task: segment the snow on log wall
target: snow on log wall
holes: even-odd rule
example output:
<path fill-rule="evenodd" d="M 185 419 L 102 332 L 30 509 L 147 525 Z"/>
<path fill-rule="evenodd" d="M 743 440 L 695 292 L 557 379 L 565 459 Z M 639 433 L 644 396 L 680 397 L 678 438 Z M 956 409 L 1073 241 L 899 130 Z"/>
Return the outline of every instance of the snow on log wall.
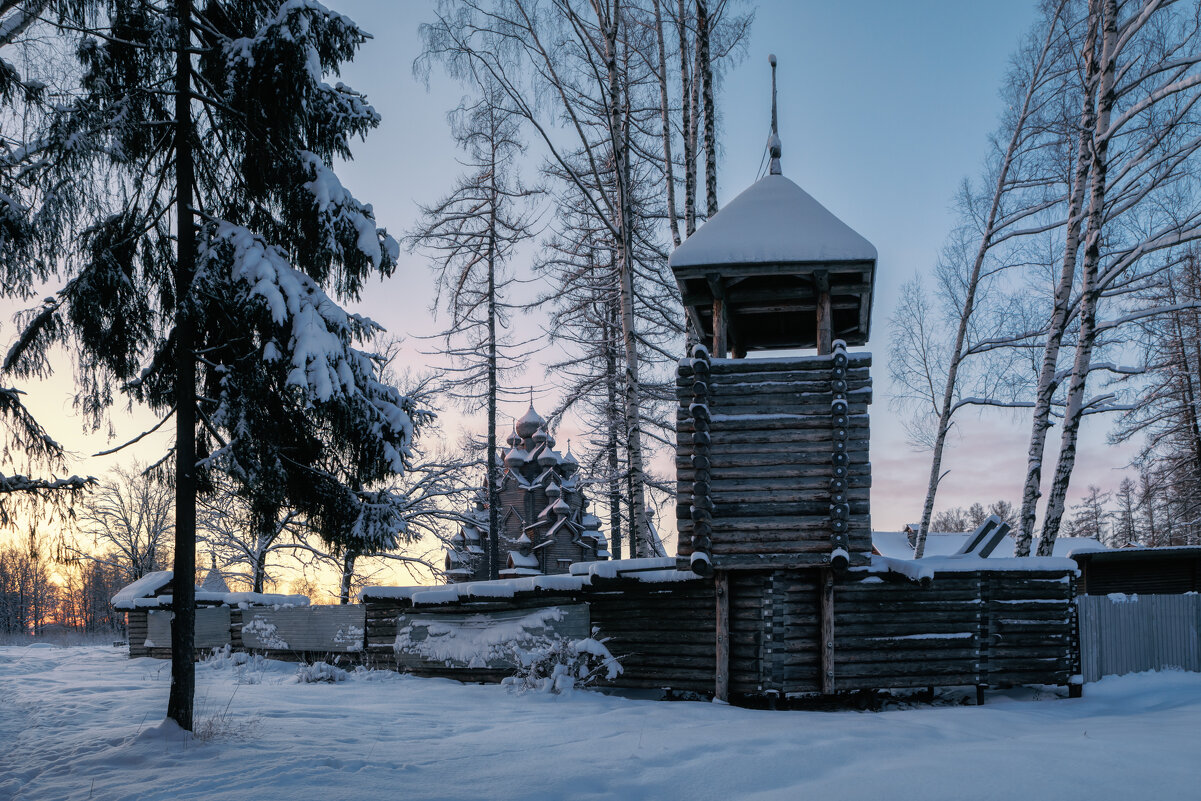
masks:
<path fill-rule="evenodd" d="M 867 564 L 871 550 L 869 513 L 871 472 L 868 456 L 869 430 L 868 406 L 871 402 L 870 353 L 844 354 L 845 365 L 839 368 L 836 355 L 778 359 L 713 359 L 698 367 L 696 359 L 682 360 L 677 373 L 677 518 L 680 558 L 692 557 L 692 538 L 698 522 L 707 530 L 713 569 L 819 566 L 830 564 L 837 535 L 844 534 L 851 565 Z M 713 508 L 695 508 L 698 479 Z M 844 533 L 833 529 L 832 510 L 836 504 L 846 524 Z M 698 384 L 703 384 L 704 404 L 696 403 Z M 845 493 L 841 503 L 834 504 L 833 494 Z"/>

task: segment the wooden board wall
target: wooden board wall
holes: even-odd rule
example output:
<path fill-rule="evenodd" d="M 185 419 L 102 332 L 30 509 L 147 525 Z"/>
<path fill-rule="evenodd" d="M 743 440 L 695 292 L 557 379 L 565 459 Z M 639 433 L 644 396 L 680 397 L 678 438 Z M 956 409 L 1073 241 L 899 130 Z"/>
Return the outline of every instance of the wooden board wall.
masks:
<path fill-rule="evenodd" d="M 869 405 L 871 401 L 870 354 L 847 354 L 844 394 L 847 401 L 846 440 L 836 438 L 830 407 L 835 397 L 831 376 L 833 357 L 807 357 L 799 359 L 712 359 L 703 397 L 709 418 L 707 454 L 701 442 L 699 457 L 708 460 L 709 497 L 712 502 L 712 564 L 715 569 L 757 569 L 828 564 L 834 547 L 830 538 L 832 455 L 845 446 L 847 464 L 848 544 L 852 564 L 867 564 L 871 550 L 870 521 Z M 690 557 L 692 550 L 694 481 L 698 480 L 698 447 L 693 366 L 685 359 L 677 372 L 677 518 L 680 557 Z"/>

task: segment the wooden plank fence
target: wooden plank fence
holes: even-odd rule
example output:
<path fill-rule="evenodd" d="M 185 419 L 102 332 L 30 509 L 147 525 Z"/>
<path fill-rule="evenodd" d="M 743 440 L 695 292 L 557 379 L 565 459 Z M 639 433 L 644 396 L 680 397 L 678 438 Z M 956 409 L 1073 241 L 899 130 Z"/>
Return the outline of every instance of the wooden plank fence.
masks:
<path fill-rule="evenodd" d="M 1152 670 L 1175 669 L 1201 671 L 1201 595 L 1192 593 L 1179 595 L 1086 595 L 1078 597 L 1082 670 L 1085 681 L 1096 681 L 1106 675 L 1117 675 Z"/>

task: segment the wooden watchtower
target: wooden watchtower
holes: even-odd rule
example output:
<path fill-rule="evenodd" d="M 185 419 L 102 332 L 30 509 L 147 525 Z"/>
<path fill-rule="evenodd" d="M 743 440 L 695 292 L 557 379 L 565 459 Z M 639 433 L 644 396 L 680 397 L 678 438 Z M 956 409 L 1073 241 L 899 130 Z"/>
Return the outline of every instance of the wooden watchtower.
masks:
<path fill-rule="evenodd" d="M 867 344 L 877 252 L 874 247 L 783 174 L 775 105 L 775 59 L 773 55 L 772 120 L 769 173 L 740 194 L 677 249 L 669 259 L 695 334 L 701 343 L 679 365 L 677 384 L 677 513 L 680 568 L 715 577 L 717 606 L 717 696 L 725 698 L 730 662 L 730 573 L 769 583 L 797 569 L 820 591 L 823 690 L 832 679 L 832 643 L 834 575 L 850 566 L 869 564 L 871 554 L 869 432 L 868 407 L 871 399 L 870 354 L 847 352 L 846 347 Z M 749 352 L 813 349 L 816 354 L 744 359 Z"/>

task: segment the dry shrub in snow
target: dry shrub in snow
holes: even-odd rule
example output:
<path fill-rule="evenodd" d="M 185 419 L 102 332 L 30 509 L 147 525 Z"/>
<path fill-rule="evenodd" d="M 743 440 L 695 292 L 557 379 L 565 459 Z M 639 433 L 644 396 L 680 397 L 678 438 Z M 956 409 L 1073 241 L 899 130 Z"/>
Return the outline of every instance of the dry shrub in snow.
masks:
<path fill-rule="evenodd" d="M 597 639 L 598 630 L 594 628 L 592 637 L 576 640 L 560 638 L 550 641 L 546 648 L 534 653 L 527 653 L 514 675 L 505 679 L 503 683 L 513 692 L 522 693 L 532 691 L 558 694 L 568 692 L 578 687 L 586 687 L 594 683 L 602 674 L 609 680 L 616 678 L 622 671 L 619 660 L 611 654 L 605 645 L 607 638 Z"/>
<path fill-rule="evenodd" d="M 346 681 L 348 677 L 347 671 L 322 661 L 309 664 L 302 664 L 298 667 L 296 675 L 298 683 L 336 683 Z"/>

